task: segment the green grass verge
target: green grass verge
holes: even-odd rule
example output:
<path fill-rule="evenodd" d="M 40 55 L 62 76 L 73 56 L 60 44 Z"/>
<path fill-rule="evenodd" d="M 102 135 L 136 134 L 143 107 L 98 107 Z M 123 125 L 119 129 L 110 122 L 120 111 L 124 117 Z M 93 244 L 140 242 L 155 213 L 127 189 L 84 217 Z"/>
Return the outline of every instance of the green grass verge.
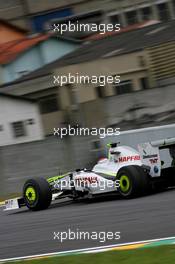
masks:
<path fill-rule="evenodd" d="M 68 256 L 64 256 L 45 259 L 26 261 L 28 262 L 22 261 L 17 263 L 23 264 L 22 263 L 28 264 L 26 263 L 35 264 L 56 264 L 54 263 L 63 264 L 98 264 L 96 263 L 105 264 L 160 264 L 171 264 L 175 263 L 175 246 L 171 245 L 172 246 L 162 246 L 150 248 L 145 248 L 133 250 L 116 251 L 112 251 L 103 253 L 87 254 Z"/>

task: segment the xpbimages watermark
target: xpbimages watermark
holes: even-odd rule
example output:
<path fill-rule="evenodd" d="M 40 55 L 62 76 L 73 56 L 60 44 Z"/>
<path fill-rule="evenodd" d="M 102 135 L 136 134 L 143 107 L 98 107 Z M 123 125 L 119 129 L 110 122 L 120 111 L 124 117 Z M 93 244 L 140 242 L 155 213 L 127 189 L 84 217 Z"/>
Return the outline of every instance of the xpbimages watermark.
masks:
<path fill-rule="evenodd" d="M 102 75 L 98 76 L 94 75 L 91 76 L 87 75 L 81 75 L 78 73 L 73 74 L 71 73 L 66 74 L 68 75 L 55 76 L 54 74 L 53 79 L 53 84 L 58 84 L 56 85 L 63 86 L 67 84 L 67 83 L 72 84 L 95 84 L 101 86 L 105 86 L 108 84 L 116 84 L 116 85 L 120 83 L 120 76 L 118 75 L 113 75 L 115 76 L 110 75 L 108 76 Z"/>
<path fill-rule="evenodd" d="M 79 125 L 74 126 L 76 127 L 71 127 L 71 125 L 66 126 L 68 127 L 58 128 L 54 128 L 54 136 L 57 136 L 61 138 L 61 139 L 65 137 L 66 136 L 99 136 L 100 138 L 104 138 L 107 136 L 112 136 L 112 135 L 116 136 L 120 135 L 120 128 L 87 128 L 79 127 Z"/>
<path fill-rule="evenodd" d="M 90 23 L 80 23 L 77 19 L 77 21 L 73 23 L 70 21 L 67 22 L 69 23 L 62 23 L 58 24 L 54 23 L 53 26 L 53 31 L 56 32 L 60 32 L 58 33 L 62 35 L 66 32 L 95 32 L 100 34 L 104 34 L 108 32 L 113 32 L 113 31 L 117 32 L 120 31 L 121 27 L 121 25 L 119 24 L 115 24 L 115 25 L 110 23 L 108 24 L 100 23 L 102 24 Z"/>
<path fill-rule="evenodd" d="M 119 179 L 113 180 L 108 179 L 108 180 L 101 177 L 95 176 L 90 176 L 85 177 L 77 176 L 73 179 L 69 179 L 65 178 L 54 181 L 53 187 L 54 185 L 54 189 L 62 190 L 75 188 L 76 189 L 89 189 L 93 190 L 94 189 L 98 190 L 103 191 L 107 189 L 112 189 L 112 188 L 116 190 L 120 187 L 120 181 Z"/>
<path fill-rule="evenodd" d="M 72 230 L 69 228 L 68 230 L 60 232 L 54 232 L 53 234 L 54 240 L 57 240 L 62 243 L 67 240 L 90 240 L 97 241 L 101 243 L 104 243 L 108 241 L 115 240 L 119 240 L 121 237 L 121 232 L 117 232 L 107 231 L 109 232 L 103 231 L 98 231 L 100 232 L 94 231 L 89 232 L 87 231 L 82 231 L 77 228 L 76 230 Z"/>

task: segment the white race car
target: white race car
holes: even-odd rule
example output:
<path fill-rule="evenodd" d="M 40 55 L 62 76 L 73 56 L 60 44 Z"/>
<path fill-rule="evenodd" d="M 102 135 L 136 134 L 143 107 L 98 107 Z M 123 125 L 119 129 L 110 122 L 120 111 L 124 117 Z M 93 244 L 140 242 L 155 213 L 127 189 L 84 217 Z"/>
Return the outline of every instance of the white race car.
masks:
<path fill-rule="evenodd" d="M 8 200 L 5 203 L 5 210 L 20 209 L 23 205 L 34 211 L 48 208 L 52 201 L 60 198 L 68 197 L 74 200 L 82 198 L 92 198 L 100 195 L 119 194 L 125 198 L 130 198 L 146 194 L 150 190 L 170 187 L 175 186 L 175 138 L 171 138 L 167 139 L 140 144 L 139 145 L 137 150 L 127 146 L 120 146 L 119 143 L 114 143 L 108 144 L 109 148 L 108 158 L 101 159 L 91 170 L 84 169 L 80 169 L 57 176 L 46 179 L 42 178 L 35 178 L 27 180 L 23 188 L 23 193 L 22 197 Z M 164 161 L 161 160 L 161 150 L 168 149 L 168 154 L 171 160 L 171 163 L 168 167 L 164 166 Z"/>

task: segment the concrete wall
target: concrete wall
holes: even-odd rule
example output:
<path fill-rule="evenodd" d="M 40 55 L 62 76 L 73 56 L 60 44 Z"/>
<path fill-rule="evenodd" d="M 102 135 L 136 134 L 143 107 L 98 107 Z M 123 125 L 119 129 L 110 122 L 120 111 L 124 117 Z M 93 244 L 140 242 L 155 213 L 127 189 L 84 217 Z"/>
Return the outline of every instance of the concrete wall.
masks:
<path fill-rule="evenodd" d="M 175 123 L 175 119 L 174 102 L 175 95 L 174 84 L 172 83 L 171 85 L 159 88 L 151 89 L 140 91 L 134 93 L 117 96 L 109 97 L 104 100 L 104 107 L 107 121 L 109 125 L 116 125 L 122 129 L 122 130 L 126 130 L 136 128 L 164 125 L 168 124 Z"/>
<path fill-rule="evenodd" d="M 121 145 L 128 145 L 132 147 L 137 148 L 137 145 L 141 143 L 147 142 L 169 138 L 175 137 L 175 122 L 174 124 L 162 126 L 152 127 L 145 128 L 132 130 L 122 131 L 120 135 L 116 136 L 109 136 L 104 139 L 101 142 L 104 149 L 106 145 L 109 142 L 120 142 Z"/>

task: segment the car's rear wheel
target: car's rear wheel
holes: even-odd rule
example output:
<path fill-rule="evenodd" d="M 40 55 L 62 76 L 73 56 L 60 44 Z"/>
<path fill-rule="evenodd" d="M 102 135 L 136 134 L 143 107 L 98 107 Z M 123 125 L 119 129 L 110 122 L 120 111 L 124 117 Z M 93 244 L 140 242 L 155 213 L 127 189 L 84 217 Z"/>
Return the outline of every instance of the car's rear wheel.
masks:
<path fill-rule="evenodd" d="M 132 166 L 127 166 L 120 169 L 117 175 L 117 178 L 120 182 L 120 186 L 118 190 L 121 196 L 125 198 L 131 198 L 143 195 L 147 192 L 148 188 L 148 176 L 146 172 L 140 166 L 134 165 Z"/>
<path fill-rule="evenodd" d="M 23 195 L 26 206 L 30 209 L 34 211 L 46 209 L 48 208 L 52 200 L 52 195 L 51 188 L 48 182 L 43 178 L 36 178 L 34 179 L 30 179 L 25 182 L 23 189 Z"/>

